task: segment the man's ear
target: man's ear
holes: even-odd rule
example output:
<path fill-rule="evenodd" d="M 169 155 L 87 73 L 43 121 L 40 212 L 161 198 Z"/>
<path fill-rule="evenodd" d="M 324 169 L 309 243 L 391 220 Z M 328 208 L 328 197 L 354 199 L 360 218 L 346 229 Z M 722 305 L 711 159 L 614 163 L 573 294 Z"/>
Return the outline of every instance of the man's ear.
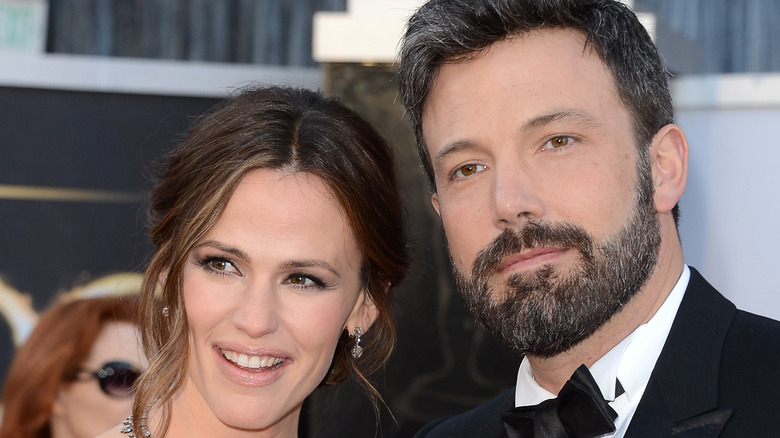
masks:
<path fill-rule="evenodd" d="M 431 202 L 433 207 L 439 216 L 441 217 L 440 206 L 438 197 L 437 193 L 433 193 L 431 196 Z"/>
<path fill-rule="evenodd" d="M 652 175 L 655 193 L 654 198 L 656 211 L 660 213 L 670 212 L 682 196 L 686 186 L 688 167 L 688 156 L 689 150 L 687 141 L 681 128 L 674 124 L 669 124 L 660 129 L 654 137 L 649 150 L 652 166 Z"/>
<path fill-rule="evenodd" d="M 365 333 L 368 330 L 377 318 L 379 312 L 374 302 L 369 296 L 367 292 L 362 291 L 359 295 L 351 313 L 350 314 L 347 320 L 346 329 L 348 333 L 353 334 L 356 327 L 361 327 Z"/>

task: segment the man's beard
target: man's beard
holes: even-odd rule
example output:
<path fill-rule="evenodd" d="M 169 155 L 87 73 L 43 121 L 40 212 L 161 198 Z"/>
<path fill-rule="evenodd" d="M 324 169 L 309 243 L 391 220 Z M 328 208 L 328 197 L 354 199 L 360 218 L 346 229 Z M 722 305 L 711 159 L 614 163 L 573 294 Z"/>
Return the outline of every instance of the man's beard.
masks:
<path fill-rule="evenodd" d="M 484 326 L 502 341 L 521 353 L 543 357 L 550 357 L 566 351 L 591 335 L 629 302 L 643 286 L 655 267 L 660 245 L 660 233 L 653 201 L 653 187 L 648 166 L 644 168 L 640 159 L 638 177 L 637 203 L 632 215 L 615 235 L 598 242 L 580 226 L 569 223 L 551 224 L 529 220 L 521 230 L 506 230 L 477 255 L 470 279 L 455 269 L 455 281 L 471 311 Z M 569 272 L 560 272 L 551 264 L 543 265 L 534 272 L 511 274 L 502 290 L 500 285 L 491 285 L 498 267 L 505 258 L 522 250 L 537 247 L 567 248 L 579 252 L 579 261 Z"/>

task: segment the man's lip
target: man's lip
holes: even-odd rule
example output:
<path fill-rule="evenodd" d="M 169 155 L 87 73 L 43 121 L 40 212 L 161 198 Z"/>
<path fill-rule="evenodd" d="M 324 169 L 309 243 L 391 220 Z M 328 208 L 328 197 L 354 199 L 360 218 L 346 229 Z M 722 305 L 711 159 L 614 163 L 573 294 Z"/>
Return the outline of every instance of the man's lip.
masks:
<path fill-rule="evenodd" d="M 503 260 L 498 267 L 497 272 L 501 273 L 511 267 L 521 265 L 520 266 L 537 264 L 554 258 L 567 250 L 567 248 L 557 247 L 544 247 L 540 248 L 534 248 L 524 252 L 511 255 Z"/>

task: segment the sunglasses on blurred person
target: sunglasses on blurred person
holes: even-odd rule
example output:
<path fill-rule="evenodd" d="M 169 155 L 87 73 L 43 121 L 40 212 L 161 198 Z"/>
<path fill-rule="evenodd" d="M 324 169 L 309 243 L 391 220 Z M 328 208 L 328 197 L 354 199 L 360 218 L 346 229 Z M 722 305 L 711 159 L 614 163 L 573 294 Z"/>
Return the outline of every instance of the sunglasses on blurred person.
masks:
<path fill-rule="evenodd" d="M 84 370 L 80 370 L 75 373 L 72 380 L 84 380 L 96 378 L 102 391 L 109 396 L 123 398 L 131 396 L 134 390 L 134 385 L 141 374 L 141 370 L 129 363 L 121 361 L 106 362 L 98 371 Z"/>

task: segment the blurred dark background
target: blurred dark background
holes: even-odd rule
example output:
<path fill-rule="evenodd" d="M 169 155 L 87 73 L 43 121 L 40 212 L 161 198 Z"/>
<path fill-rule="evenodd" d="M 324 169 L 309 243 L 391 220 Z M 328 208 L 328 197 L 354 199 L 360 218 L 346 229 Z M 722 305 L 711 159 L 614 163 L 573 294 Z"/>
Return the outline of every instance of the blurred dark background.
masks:
<path fill-rule="evenodd" d="M 312 17 L 316 11 L 345 11 L 348 0 L 50 0 L 46 52 L 91 55 L 298 66 L 316 66 L 312 56 Z M 667 61 L 677 73 L 712 73 L 780 71 L 780 2 L 773 0 L 632 0 L 635 11 L 654 13 L 656 20 L 656 40 Z"/>

